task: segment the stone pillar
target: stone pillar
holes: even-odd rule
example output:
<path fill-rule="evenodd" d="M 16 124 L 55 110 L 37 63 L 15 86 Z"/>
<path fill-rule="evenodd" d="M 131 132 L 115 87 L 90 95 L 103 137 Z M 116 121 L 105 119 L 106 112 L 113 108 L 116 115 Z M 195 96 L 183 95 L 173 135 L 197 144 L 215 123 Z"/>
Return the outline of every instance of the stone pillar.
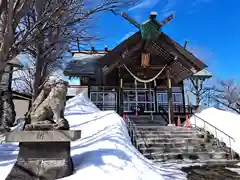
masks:
<path fill-rule="evenodd" d="M 167 86 L 168 102 L 168 111 L 169 125 L 174 124 L 175 124 L 174 119 L 173 107 L 172 92 L 171 78 L 170 75 L 170 70 L 169 67 L 166 71 L 167 81 Z"/>

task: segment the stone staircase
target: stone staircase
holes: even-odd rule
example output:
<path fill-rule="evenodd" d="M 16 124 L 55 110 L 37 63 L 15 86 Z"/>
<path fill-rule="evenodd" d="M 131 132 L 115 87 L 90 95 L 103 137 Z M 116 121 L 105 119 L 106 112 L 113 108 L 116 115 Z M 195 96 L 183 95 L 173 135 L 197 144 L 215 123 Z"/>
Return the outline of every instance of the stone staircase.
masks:
<path fill-rule="evenodd" d="M 135 124 L 139 126 L 150 126 L 148 125 L 155 126 L 166 126 L 167 124 L 167 123 L 164 118 L 160 115 L 141 115 L 137 117 L 135 116 L 137 115 L 128 115 L 128 116 L 134 124 Z"/>
<path fill-rule="evenodd" d="M 224 162 L 235 163 L 239 161 L 239 157 L 237 153 L 233 152 L 230 148 L 226 147 L 225 143 L 221 142 L 208 132 L 200 131 L 196 128 L 192 128 L 188 129 L 183 127 L 179 128 L 174 126 L 163 126 L 167 123 L 161 119 L 156 120 L 159 116 L 155 116 L 153 120 L 148 119 L 151 117 L 143 116 L 145 117 L 140 116 L 137 120 L 131 120 L 135 126 L 135 134 L 136 140 L 135 144 L 138 150 L 147 158 L 152 160 L 156 162 L 167 162 L 186 161 L 194 163 L 195 162 Z M 135 118 L 130 116 L 131 119 Z"/>

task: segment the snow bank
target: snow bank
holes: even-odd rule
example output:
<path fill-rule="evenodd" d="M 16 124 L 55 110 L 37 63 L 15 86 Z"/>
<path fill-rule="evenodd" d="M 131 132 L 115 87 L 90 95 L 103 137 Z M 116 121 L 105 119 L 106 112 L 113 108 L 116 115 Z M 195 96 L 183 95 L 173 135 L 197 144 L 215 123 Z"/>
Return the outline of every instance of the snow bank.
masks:
<path fill-rule="evenodd" d="M 115 111 L 101 111 L 87 98 L 85 92 L 69 100 L 66 106 L 65 116 L 69 122 L 72 129 L 82 129 L 82 139 L 72 143 L 72 149 L 71 153 L 76 170 L 75 174 L 64 179 L 66 180 L 83 178 L 90 179 L 128 179 L 134 180 L 143 179 L 149 180 L 150 179 L 185 179 L 185 174 L 177 169 L 170 167 L 166 169 L 156 166 L 141 154 L 132 146 L 125 123 L 121 117 Z"/>
<path fill-rule="evenodd" d="M 213 125 L 227 134 L 234 138 L 235 142 L 231 141 L 231 143 L 232 149 L 240 154 L 240 115 L 235 114 L 230 112 L 221 110 L 214 108 L 208 108 L 196 114 L 199 117 L 203 119 Z M 219 139 L 227 144 L 227 146 L 230 146 L 229 139 L 227 136 L 222 133 L 218 131 L 216 132 L 215 129 L 209 125 L 205 123 L 205 128 L 215 136 L 217 132 L 217 134 L 218 139 Z M 193 125 L 196 121 L 196 123 L 198 127 L 204 127 L 204 123 L 201 120 L 194 116 L 193 115 L 190 119 L 190 120 Z"/>
<path fill-rule="evenodd" d="M 129 137 L 125 123 L 121 117 L 115 111 L 100 111 L 87 97 L 87 93 L 82 93 L 67 101 L 65 112 L 65 117 L 69 122 L 72 129 L 82 129 L 82 138 L 79 140 L 71 143 L 71 154 L 75 168 L 75 173 L 71 176 L 62 179 L 66 180 L 85 179 L 101 179 L 108 180 L 112 179 L 147 180 L 151 179 L 152 180 L 172 180 L 174 179 L 179 180 L 186 179 L 186 174 L 172 166 L 166 167 L 154 164 L 137 151 L 132 145 Z M 1 162 L 0 163 L 0 169 L 1 179 L 5 179 L 16 160 L 18 149 L 16 144 L 5 144 L 0 146 L 0 152 L 7 152 L 6 158 L 0 155 Z"/>

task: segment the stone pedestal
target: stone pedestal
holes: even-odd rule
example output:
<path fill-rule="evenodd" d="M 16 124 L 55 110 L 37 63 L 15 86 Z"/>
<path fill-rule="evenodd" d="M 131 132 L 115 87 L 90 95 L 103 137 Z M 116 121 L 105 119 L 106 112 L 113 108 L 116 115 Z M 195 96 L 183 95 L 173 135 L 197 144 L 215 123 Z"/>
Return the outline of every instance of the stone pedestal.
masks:
<path fill-rule="evenodd" d="M 81 131 L 61 131 L 31 131 L 13 132 L 9 133 L 6 137 L 6 141 L 11 142 L 20 142 L 19 144 L 20 148 L 18 157 L 16 162 L 13 168 L 8 176 L 5 180 L 52 180 L 65 177 L 71 175 L 73 172 L 73 165 L 72 160 L 70 154 L 70 142 L 80 138 Z"/>

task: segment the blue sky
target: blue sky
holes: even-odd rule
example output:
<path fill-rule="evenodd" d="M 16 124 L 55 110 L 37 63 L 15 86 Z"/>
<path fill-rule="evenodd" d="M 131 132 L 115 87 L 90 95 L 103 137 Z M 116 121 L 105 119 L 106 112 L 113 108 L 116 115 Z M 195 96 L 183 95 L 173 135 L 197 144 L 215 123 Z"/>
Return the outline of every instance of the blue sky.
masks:
<path fill-rule="evenodd" d="M 189 41 L 188 47 L 192 52 L 206 63 L 209 67 L 209 71 L 217 78 L 224 78 L 233 77 L 239 80 L 240 73 L 239 69 L 240 65 L 238 50 L 240 39 L 240 0 L 234 0 L 228 1 L 220 0 L 145 0 L 140 4 L 125 11 L 139 22 L 142 22 L 147 19 L 151 11 L 158 11 L 158 19 L 161 20 L 169 14 L 174 13 L 176 18 L 163 28 L 164 32 L 181 44 L 183 44 L 186 39 Z M 106 44 L 109 48 L 113 48 L 123 40 L 138 30 L 132 25 L 120 16 L 115 16 L 110 12 L 99 14 L 96 25 L 92 30 L 93 33 L 97 33 L 103 40 L 94 44 L 99 49 L 103 49 Z"/>

